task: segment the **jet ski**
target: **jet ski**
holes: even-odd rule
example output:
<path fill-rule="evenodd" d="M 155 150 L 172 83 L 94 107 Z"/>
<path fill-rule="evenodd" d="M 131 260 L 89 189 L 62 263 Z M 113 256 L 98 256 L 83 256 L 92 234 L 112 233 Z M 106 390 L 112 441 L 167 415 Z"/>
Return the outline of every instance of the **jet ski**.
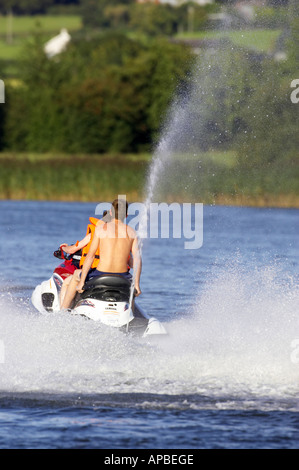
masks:
<path fill-rule="evenodd" d="M 168 333 L 165 328 L 156 318 L 148 316 L 136 303 L 134 297 L 131 286 L 131 282 L 119 275 L 113 274 L 107 274 L 90 279 L 85 283 L 83 292 L 77 294 L 69 311 L 70 314 L 75 316 L 80 315 L 96 322 L 100 322 L 105 325 L 122 330 L 127 333 L 137 334 L 146 337 L 153 335 L 164 335 Z M 79 262 L 81 258 L 81 253 L 77 252 L 72 255 L 65 254 L 61 248 L 54 252 L 54 256 L 62 260 L 60 264 L 56 267 L 50 279 L 44 281 L 36 287 L 32 294 L 31 301 L 33 305 L 40 313 L 60 311 L 60 293 L 64 279 L 74 272 L 79 266 Z"/>

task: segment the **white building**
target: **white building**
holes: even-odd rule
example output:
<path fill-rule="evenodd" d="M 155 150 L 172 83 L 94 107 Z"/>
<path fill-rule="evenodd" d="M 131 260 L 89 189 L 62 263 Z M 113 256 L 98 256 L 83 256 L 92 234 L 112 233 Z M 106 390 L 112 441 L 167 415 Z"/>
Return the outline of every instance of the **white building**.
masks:
<path fill-rule="evenodd" d="M 66 29 L 62 29 L 60 33 L 60 34 L 49 40 L 46 44 L 44 48 L 46 55 L 50 58 L 62 52 L 66 49 L 67 45 L 70 41 L 71 37 Z"/>

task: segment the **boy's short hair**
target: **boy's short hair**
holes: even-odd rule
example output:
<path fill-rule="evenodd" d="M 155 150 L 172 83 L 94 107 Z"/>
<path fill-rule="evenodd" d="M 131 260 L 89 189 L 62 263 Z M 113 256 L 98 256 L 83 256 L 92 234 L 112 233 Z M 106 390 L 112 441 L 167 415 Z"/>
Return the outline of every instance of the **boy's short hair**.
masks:
<path fill-rule="evenodd" d="M 122 221 L 126 218 L 128 210 L 128 204 L 126 200 L 124 199 L 115 199 L 112 203 L 111 212 L 112 210 L 112 217 Z"/>

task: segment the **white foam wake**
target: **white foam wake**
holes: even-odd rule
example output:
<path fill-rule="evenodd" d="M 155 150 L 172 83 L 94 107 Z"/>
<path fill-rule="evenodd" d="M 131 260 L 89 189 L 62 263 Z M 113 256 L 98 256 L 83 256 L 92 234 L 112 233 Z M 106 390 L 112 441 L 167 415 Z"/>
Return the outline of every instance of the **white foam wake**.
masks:
<path fill-rule="evenodd" d="M 158 341 L 147 341 L 127 336 L 122 333 L 81 318 L 74 318 L 67 315 L 41 315 L 34 313 L 32 308 L 2 296 L 0 300 L 0 339 L 5 351 L 5 360 L 0 363 L 0 390 L 5 393 L 38 392 L 90 394 L 101 393 L 144 393 L 148 394 L 202 396 L 208 397 L 209 406 L 225 399 L 225 403 L 252 403 L 257 406 L 270 400 L 272 407 L 297 407 L 299 365 L 292 344 L 299 339 L 298 298 L 298 289 L 292 281 L 281 283 L 274 269 L 247 272 L 238 266 L 219 273 L 212 278 L 199 293 L 192 312 L 187 312 L 180 320 L 170 320 L 167 325 L 169 336 Z"/>

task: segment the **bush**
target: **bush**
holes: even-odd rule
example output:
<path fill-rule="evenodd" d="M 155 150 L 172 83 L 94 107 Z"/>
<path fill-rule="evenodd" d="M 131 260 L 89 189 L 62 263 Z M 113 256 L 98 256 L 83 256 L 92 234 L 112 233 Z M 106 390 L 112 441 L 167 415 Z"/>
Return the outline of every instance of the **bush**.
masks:
<path fill-rule="evenodd" d="M 22 63 L 23 86 L 10 90 L 5 127 L 6 139 L 6 148 L 11 149 L 34 151 L 56 151 L 94 153 L 114 151 L 131 152 L 150 147 L 155 134 L 159 128 L 173 94 L 178 84 L 185 76 L 190 67 L 192 55 L 187 48 L 159 40 L 145 46 L 122 35 L 109 33 L 91 41 L 77 40 L 67 51 L 56 58 L 48 60 L 42 49 L 42 40 L 37 36 L 27 50 Z M 23 118 L 21 125 L 18 118 L 21 114 Z"/>

